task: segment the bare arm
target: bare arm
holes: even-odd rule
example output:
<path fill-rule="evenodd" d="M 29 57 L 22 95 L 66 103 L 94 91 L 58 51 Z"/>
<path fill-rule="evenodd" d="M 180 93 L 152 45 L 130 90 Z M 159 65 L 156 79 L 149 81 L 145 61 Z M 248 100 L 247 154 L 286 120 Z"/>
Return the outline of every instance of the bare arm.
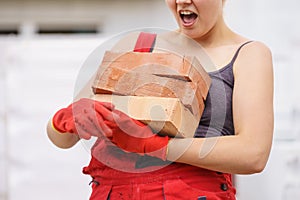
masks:
<path fill-rule="evenodd" d="M 260 172 L 264 169 L 268 159 L 272 143 L 273 133 L 273 76 L 272 57 L 268 48 L 262 44 L 257 42 L 253 42 L 242 49 L 234 67 L 235 83 L 233 94 L 233 114 L 235 129 L 235 136 L 229 136 L 210 138 L 173 139 L 169 142 L 168 149 L 168 155 L 167 159 L 197 166 L 217 171 L 239 174 L 248 174 Z M 181 156 L 179 152 L 184 152 Z"/>

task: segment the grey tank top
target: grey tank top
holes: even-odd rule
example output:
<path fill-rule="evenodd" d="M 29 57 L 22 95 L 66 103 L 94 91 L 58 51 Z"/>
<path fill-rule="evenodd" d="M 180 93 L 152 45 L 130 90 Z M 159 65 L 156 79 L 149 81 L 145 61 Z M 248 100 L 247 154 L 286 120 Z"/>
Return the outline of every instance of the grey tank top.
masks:
<path fill-rule="evenodd" d="M 232 98 L 234 83 L 233 66 L 241 48 L 252 41 L 248 41 L 240 46 L 234 55 L 230 63 L 218 70 L 209 73 L 212 82 L 211 83 L 206 101 L 205 102 L 205 107 L 198 127 L 195 133 L 194 137 L 209 137 L 230 135 L 234 135 L 235 133 L 233 121 L 232 106 Z"/>

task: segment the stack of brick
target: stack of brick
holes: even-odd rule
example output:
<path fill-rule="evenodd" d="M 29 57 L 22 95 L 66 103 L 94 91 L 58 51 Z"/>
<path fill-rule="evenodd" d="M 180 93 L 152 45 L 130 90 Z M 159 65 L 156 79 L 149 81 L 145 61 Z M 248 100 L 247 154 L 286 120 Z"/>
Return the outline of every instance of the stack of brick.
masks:
<path fill-rule="evenodd" d="M 120 110 L 124 112 L 133 118 L 148 124 L 154 131 L 176 137 L 192 137 L 197 127 L 204 109 L 204 102 L 206 98 L 211 81 L 209 76 L 196 58 L 187 56 L 181 56 L 171 53 L 144 53 L 134 52 L 118 53 L 107 51 L 104 56 L 101 65 L 98 70 L 92 88 L 94 94 L 92 98 L 101 101 L 111 102 Z"/>

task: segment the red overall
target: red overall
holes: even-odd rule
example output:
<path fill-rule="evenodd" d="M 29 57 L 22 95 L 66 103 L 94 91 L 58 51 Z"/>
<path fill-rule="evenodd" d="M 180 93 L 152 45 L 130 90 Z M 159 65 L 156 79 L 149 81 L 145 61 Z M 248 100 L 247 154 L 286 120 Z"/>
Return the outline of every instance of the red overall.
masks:
<path fill-rule="evenodd" d="M 90 200 L 180 200 L 235 200 L 235 189 L 232 184 L 231 174 L 220 173 L 185 164 L 177 163 L 161 162 L 160 164 L 149 166 L 137 167 L 136 163 L 147 157 L 132 153 L 126 153 L 111 145 L 104 145 L 100 138 L 95 144 L 92 150 L 92 158 L 88 166 L 83 169 L 83 174 L 88 174 L 93 178 L 92 185 L 92 192 Z M 144 52 L 151 52 L 155 39 L 155 34 L 141 33 L 136 44 L 135 51 Z M 148 158 L 153 159 L 148 156 Z"/>

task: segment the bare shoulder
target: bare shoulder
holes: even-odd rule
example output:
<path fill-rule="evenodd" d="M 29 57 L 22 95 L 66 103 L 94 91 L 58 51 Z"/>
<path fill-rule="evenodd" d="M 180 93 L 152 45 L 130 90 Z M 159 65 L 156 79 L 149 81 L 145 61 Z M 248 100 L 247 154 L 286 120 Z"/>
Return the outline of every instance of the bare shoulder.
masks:
<path fill-rule="evenodd" d="M 247 44 L 241 49 L 239 58 L 242 59 L 249 59 L 255 57 L 258 59 L 263 59 L 261 58 L 268 59 L 272 59 L 272 54 L 270 49 L 267 45 L 262 42 L 258 41 L 253 41 Z"/>
<path fill-rule="evenodd" d="M 264 55 L 268 55 L 271 56 L 271 51 L 269 47 L 264 43 L 260 41 L 253 41 L 251 42 L 245 46 L 244 50 L 251 51 L 253 51 L 254 54 L 255 52 L 260 54 L 263 53 Z"/>
<path fill-rule="evenodd" d="M 254 41 L 247 44 L 241 49 L 237 59 L 233 68 L 234 72 L 235 75 L 241 72 L 241 71 L 248 72 L 259 72 L 267 70 L 267 71 L 272 70 L 273 67 L 272 62 L 272 53 L 270 49 L 267 45 L 262 42 L 258 41 Z"/>

